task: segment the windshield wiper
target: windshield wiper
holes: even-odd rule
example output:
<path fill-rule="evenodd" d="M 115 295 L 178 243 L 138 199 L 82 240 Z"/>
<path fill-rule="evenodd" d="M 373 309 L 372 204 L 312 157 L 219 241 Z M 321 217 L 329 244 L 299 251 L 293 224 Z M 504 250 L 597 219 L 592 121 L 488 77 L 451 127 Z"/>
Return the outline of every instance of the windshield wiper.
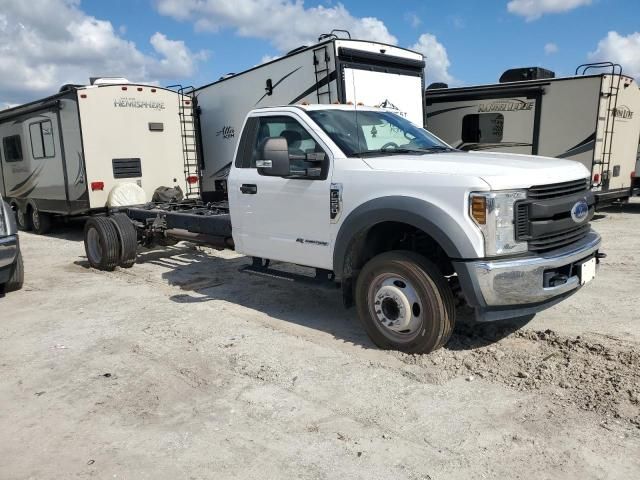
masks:
<path fill-rule="evenodd" d="M 424 151 L 428 153 L 442 152 L 455 151 L 459 151 L 456 149 L 448 146 L 438 145 L 434 145 L 436 146 L 429 147 L 422 149 Z"/>
<path fill-rule="evenodd" d="M 410 153 L 421 154 L 425 154 L 430 152 L 426 149 L 392 148 L 388 149 L 384 149 L 370 150 L 360 152 L 356 152 L 351 155 L 355 157 L 360 156 L 384 155 L 405 154 Z"/>

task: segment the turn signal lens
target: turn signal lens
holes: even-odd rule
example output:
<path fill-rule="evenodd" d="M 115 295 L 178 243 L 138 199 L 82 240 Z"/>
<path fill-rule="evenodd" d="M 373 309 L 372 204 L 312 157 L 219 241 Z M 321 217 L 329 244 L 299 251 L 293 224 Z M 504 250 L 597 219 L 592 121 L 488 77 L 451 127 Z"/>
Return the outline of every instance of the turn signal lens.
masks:
<path fill-rule="evenodd" d="M 480 225 L 485 225 L 487 220 L 486 203 L 486 198 L 483 196 L 472 196 L 471 198 L 470 213 L 473 219 Z"/>
<path fill-rule="evenodd" d="M 95 181 L 97 182 L 91 182 L 91 187 L 92 191 L 97 191 L 95 190 L 103 191 L 104 189 L 104 182 L 100 181 Z"/>

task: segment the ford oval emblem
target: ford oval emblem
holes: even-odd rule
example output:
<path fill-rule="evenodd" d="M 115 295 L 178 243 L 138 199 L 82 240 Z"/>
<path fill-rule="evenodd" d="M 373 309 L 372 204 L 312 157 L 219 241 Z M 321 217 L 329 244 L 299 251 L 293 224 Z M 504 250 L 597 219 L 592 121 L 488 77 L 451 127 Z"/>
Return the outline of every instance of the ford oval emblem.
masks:
<path fill-rule="evenodd" d="M 589 211 L 589 207 L 586 201 L 580 200 L 574 204 L 571 210 L 571 217 L 575 223 L 579 223 L 583 221 L 587 218 Z"/>

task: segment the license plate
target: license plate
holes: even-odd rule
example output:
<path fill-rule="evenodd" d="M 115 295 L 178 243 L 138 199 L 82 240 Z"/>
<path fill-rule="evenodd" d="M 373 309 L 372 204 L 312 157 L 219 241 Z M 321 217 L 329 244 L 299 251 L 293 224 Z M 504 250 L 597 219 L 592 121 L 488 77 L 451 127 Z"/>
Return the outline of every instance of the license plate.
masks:
<path fill-rule="evenodd" d="M 581 286 L 589 282 L 595 278 L 596 270 L 596 259 L 595 257 L 585 262 L 580 265 L 580 278 Z"/>

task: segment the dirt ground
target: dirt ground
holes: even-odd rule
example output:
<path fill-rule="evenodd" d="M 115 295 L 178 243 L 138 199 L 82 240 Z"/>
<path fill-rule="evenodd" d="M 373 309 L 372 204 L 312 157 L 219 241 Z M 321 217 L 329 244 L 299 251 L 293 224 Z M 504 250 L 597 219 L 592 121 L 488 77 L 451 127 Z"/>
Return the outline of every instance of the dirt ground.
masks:
<path fill-rule="evenodd" d="M 135 268 L 105 273 L 87 268 L 80 226 L 61 227 L 45 238 L 25 233 L 21 238 L 27 275 L 25 289 L 0 299 L 0 479 L 116 478 L 123 479 L 265 479 L 288 478 L 311 479 L 360 478 L 373 479 L 580 478 L 640 478 L 640 326 L 638 308 L 640 281 L 640 201 L 599 215 L 593 226 L 603 235 L 607 257 L 596 280 L 565 302 L 525 323 L 474 325 L 464 307 L 458 311 L 459 323 L 448 347 L 426 357 L 377 350 L 364 335 L 353 310 L 344 311 L 338 292 L 237 272 L 248 260 L 228 252 L 216 252 L 185 244 L 141 253 Z"/>

